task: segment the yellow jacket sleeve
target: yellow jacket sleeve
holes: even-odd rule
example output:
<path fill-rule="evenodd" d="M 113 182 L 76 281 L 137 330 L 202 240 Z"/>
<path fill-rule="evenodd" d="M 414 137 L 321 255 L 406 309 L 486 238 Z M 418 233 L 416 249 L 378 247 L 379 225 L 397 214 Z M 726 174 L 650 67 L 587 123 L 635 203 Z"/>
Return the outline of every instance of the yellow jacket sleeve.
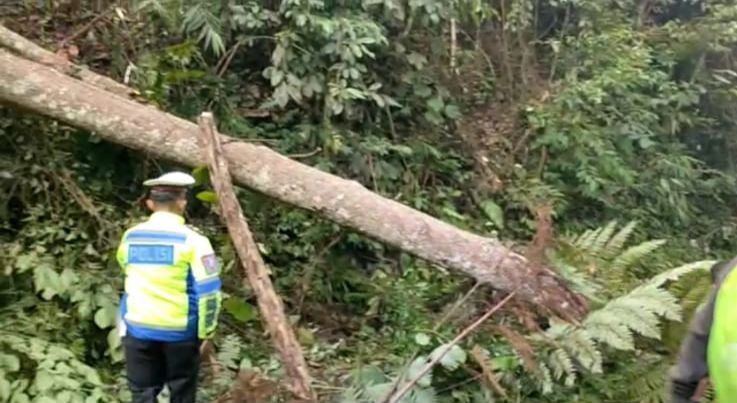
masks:
<path fill-rule="evenodd" d="M 192 237 L 191 245 L 192 249 L 190 265 L 194 282 L 193 290 L 197 299 L 198 319 L 198 338 L 203 339 L 211 338 L 216 328 L 222 302 L 221 285 L 221 281 L 219 275 L 220 268 L 211 244 L 207 238 L 200 235 Z"/>
<path fill-rule="evenodd" d="M 120 244 L 119 244 L 116 255 L 116 259 L 124 275 L 125 274 L 125 270 L 127 263 L 128 258 L 127 255 L 128 248 L 125 242 L 126 237 L 129 231 L 125 231 L 121 238 Z"/>

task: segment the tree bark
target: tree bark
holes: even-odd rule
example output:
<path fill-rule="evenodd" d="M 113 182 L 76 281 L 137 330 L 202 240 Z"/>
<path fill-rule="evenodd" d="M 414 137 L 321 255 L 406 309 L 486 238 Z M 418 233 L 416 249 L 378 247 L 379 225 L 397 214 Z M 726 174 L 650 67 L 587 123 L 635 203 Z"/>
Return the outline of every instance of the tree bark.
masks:
<path fill-rule="evenodd" d="M 494 287 L 509 292 L 521 285 L 518 296 L 565 318 L 579 318 L 586 310 L 585 302 L 568 288 L 558 275 L 546 267 L 536 267 L 521 255 L 510 251 L 497 240 L 483 237 L 462 230 L 404 205 L 371 192 L 355 181 L 343 179 L 289 159 L 265 147 L 242 142 L 223 136 L 223 149 L 233 177 L 237 183 L 289 204 L 315 212 L 333 221 L 436 264 L 460 271 Z M 199 129 L 193 123 L 106 91 L 92 84 L 78 80 L 52 68 L 22 58 L 0 49 L 0 102 L 18 106 L 92 132 L 106 140 L 189 166 L 203 165 L 203 159 L 198 145 Z"/>
<path fill-rule="evenodd" d="M 301 348 L 285 315 L 282 302 L 273 287 L 268 273 L 233 189 L 227 161 L 224 159 L 222 145 L 211 113 L 203 113 L 198 120 L 202 135 L 205 156 L 208 162 L 210 178 L 219 200 L 222 219 L 225 223 L 248 280 L 256 295 L 262 318 L 283 361 L 293 391 L 299 398 L 313 402 L 315 397 L 310 387 L 310 376 Z"/>
<path fill-rule="evenodd" d="M 137 93 L 135 90 L 110 78 L 95 73 L 82 66 L 75 65 L 63 57 L 46 50 L 20 35 L 0 25 L 0 46 L 9 50 L 29 60 L 54 68 L 65 74 L 79 78 L 83 81 L 88 82 L 105 90 L 121 96 L 127 97 Z"/>

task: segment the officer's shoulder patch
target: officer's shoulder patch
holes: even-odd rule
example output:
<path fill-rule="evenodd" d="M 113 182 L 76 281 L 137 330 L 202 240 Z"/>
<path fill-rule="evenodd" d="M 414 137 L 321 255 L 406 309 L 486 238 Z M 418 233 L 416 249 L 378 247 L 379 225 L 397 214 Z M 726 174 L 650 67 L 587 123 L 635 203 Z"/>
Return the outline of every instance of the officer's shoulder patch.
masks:
<path fill-rule="evenodd" d="M 218 262 L 216 256 L 213 254 L 207 254 L 209 255 L 202 256 L 201 260 L 205 270 L 206 274 L 214 274 L 218 272 Z"/>

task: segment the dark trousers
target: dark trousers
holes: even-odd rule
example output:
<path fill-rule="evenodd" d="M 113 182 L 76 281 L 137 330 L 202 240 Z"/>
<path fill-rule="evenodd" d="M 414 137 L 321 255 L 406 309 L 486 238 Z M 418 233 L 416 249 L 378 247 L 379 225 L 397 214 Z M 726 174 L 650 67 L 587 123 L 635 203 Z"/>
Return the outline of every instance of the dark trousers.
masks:
<path fill-rule="evenodd" d="M 197 381 L 200 363 L 199 348 L 200 344 L 197 340 L 181 342 L 163 342 L 142 340 L 127 336 L 123 340 L 126 363 L 127 378 L 132 394 L 132 403 L 157 403 L 157 397 L 166 384 L 169 388 L 171 398 L 170 403 L 194 403 L 196 399 Z"/>

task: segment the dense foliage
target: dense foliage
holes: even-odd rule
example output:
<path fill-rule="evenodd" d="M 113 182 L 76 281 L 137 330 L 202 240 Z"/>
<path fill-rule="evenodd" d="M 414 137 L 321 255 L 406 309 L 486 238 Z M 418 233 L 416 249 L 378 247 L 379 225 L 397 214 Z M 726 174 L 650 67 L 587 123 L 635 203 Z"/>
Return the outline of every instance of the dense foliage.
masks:
<path fill-rule="evenodd" d="M 684 331 L 681 316 L 688 318 L 709 289 L 708 260 L 731 257 L 737 245 L 732 207 L 735 201 L 737 82 L 734 54 L 737 43 L 737 2 L 729 0 L 371 0 L 323 1 L 170 0 L 104 1 L 69 0 L 50 2 L 27 1 L 0 7 L 4 24 L 62 55 L 137 88 L 139 99 L 188 119 L 207 109 L 215 111 L 223 132 L 266 145 L 323 170 L 360 181 L 368 188 L 465 229 L 502 239 L 512 247 L 548 262 L 592 302 L 592 313 L 579 324 L 544 319 L 533 307 L 511 304 L 443 358 L 438 368 L 420 380 L 404 402 L 661 402 L 662 381 Z M 175 166 L 101 141 L 91 134 L 4 106 L 0 116 L 0 402 L 85 402 L 126 400 L 119 343 L 113 329 L 121 280 L 112 255 L 122 230 L 145 214 L 137 204 L 142 179 Z M 323 401 L 372 402 L 382 398 L 398 379 L 410 379 L 434 353 L 501 296 L 458 275 L 438 271 L 419 260 L 304 212 L 243 190 L 239 196 L 304 348 Z M 243 286 L 225 230 L 211 210 L 206 175 L 197 169 L 198 184 L 188 217 L 212 238 L 225 264 L 225 309 L 212 363 L 203 370 L 202 399 L 283 396 L 283 370 L 260 324 L 252 293 Z"/>

